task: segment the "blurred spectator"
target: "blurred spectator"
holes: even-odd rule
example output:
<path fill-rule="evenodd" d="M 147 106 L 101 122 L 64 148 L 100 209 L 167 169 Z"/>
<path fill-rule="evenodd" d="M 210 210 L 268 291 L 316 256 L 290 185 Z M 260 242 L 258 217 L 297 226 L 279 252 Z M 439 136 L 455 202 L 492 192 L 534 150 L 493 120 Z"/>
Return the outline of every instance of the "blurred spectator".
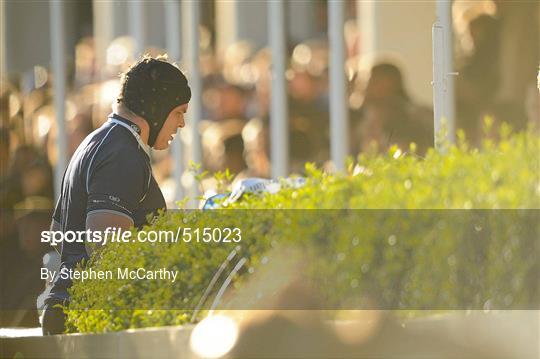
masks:
<path fill-rule="evenodd" d="M 247 122 L 245 119 L 236 119 L 232 118 L 216 122 L 204 121 L 202 127 L 202 141 L 204 152 L 204 162 L 207 169 L 211 172 L 223 171 L 228 168 L 232 174 L 238 174 L 247 169 L 247 165 L 244 155 L 245 150 L 242 135 L 242 131 Z"/>
<path fill-rule="evenodd" d="M 499 30 L 499 23 L 497 19 L 487 14 L 483 14 L 473 19 L 469 24 L 469 32 L 473 46 L 473 52 L 459 72 L 456 83 L 457 107 L 457 127 L 464 130 L 467 138 L 474 144 L 478 143 L 481 134 L 482 120 L 485 116 L 494 114 L 494 103 L 500 82 L 499 75 L 499 47 L 500 43 Z"/>
<path fill-rule="evenodd" d="M 40 241 L 40 232 L 47 229 L 50 223 L 52 203 L 52 171 L 42 153 L 35 147 L 28 145 L 18 146 L 6 174 L 2 172 L 0 191 L 1 206 L 0 255 L 1 276 L 0 281 L 0 300 L 4 308 L 12 309 L 2 319 L 2 325 L 13 326 L 38 326 L 36 311 L 33 309 L 36 298 L 43 286 L 40 279 L 39 270 L 42 255 L 46 249 Z M 6 145 L 2 140 L 2 146 Z"/>
<path fill-rule="evenodd" d="M 87 112 L 81 112 L 74 116 L 69 123 L 69 132 L 68 136 L 69 144 L 69 149 L 68 158 L 71 157 L 79 145 L 93 130 L 91 114 L 90 108 Z"/>
<path fill-rule="evenodd" d="M 44 159 L 38 159 L 26 167 L 21 174 L 21 186 L 23 197 L 37 196 L 52 199 L 53 197 L 52 169 Z"/>
<path fill-rule="evenodd" d="M 22 261 L 26 260 L 32 264 L 36 264 L 41 263 L 42 256 L 50 247 L 40 241 L 42 231 L 48 230 L 51 220 L 53 203 L 50 198 L 39 196 L 30 196 L 15 206 L 16 216 L 15 215 L 18 237 L 19 247 L 24 254 Z"/>
<path fill-rule="evenodd" d="M 211 173 L 228 169 L 233 174 L 238 174 L 248 169 L 245 157 L 244 141 L 242 137 L 242 130 L 248 121 L 248 106 L 250 99 L 250 90 L 245 86 L 227 82 L 222 75 L 213 75 L 206 79 L 206 89 L 203 96 L 203 100 L 208 112 L 208 120 L 203 122 L 201 129 L 203 152 L 203 162 L 205 166 Z M 229 68 L 228 72 L 235 72 Z M 236 65 L 228 65 L 231 67 Z"/>
<path fill-rule="evenodd" d="M 225 168 L 227 168 L 233 173 L 239 174 L 247 169 L 247 165 L 244 156 L 244 142 L 242 138 L 241 133 L 227 138 L 224 142 Z"/>
<path fill-rule="evenodd" d="M 329 159 L 329 115 L 327 102 L 323 95 L 324 86 L 322 78 L 302 70 L 290 71 L 289 82 L 289 124 L 290 164 L 292 172 L 301 173 L 304 169 L 305 162 L 314 162 L 321 165 Z"/>
<path fill-rule="evenodd" d="M 254 95 L 257 110 L 255 116 L 262 118 L 266 118 L 268 114 L 270 105 L 271 70 L 271 56 L 270 49 L 267 47 L 262 49 L 254 55 L 251 62 L 253 70 L 255 74 L 254 78 L 255 96 Z"/>
<path fill-rule="evenodd" d="M 77 44 L 75 48 L 75 77 L 74 81 L 77 86 L 81 86 L 86 85 L 92 82 L 96 76 L 96 62 L 95 45 L 93 37 L 85 37 L 80 40 Z"/>
<path fill-rule="evenodd" d="M 212 84 L 214 86 L 206 92 L 206 105 L 209 109 L 210 120 L 217 121 L 232 119 L 247 119 L 247 109 L 249 93 L 247 89 L 237 85 L 227 83 L 222 80 L 220 82 Z"/>
<path fill-rule="evenodd" d="M 21 145 L 15 151 L 12 161 L 9 166 L 9 168 L 5 176 L 3 176 L 0 188 L 0 202 L 3 209 L 12 209 L 15 203 L 21 201 L 24 197 L 21 180 L 23 172 L 28 166 L 30 164 L 39 159 L 39 152 L 35 147 L 28 145 Z"/>
<path fill-rule="evenodd" d="M 26 198 L 23 202 L 19 203 L 15 206 L 15 218 L 18 240 L 18 248 L 14 248 L 9 254 L 15 258 L 8 270 L 6 282 L 8 296 L 7 301 L 7 308 L 16 310 L 8 325 L 15 326 L 33 327 L 39 325 L 36 307 L 35 308 L 36 299 L 43 289 L 43 282 L 39 276 L 43 254 L 50 250 L 50 246 L 41 243 L 40 239 L 42 231 L 49 229 L 50 221 L 52 214 L 52 201 L 48 198 L 35 196 Z"/>
<path fill-rule="evenodd" d="M 246 162 L 252 176 L 266 178 L 271 176 L 270 170 L 269 149 L 268 129 L 265 125 L 264 121 L 260 118 L 256 117 L 251 119 L 244 127 L 242 130 L 242 138 L 244 142 L 245 150 L 245 156 Z"/>
<path fill-rule="evenodd" d="M 0 183 L 7 175 L 9 166 L 10 146 L 10 136 L 9 129 L 5 127 L 0 127 Z"/>
<path fill-rule="evenodd" d="M 540 32 L 538 31 L 540 19 L 540 1 L 525 1 L 518 4 L 510 1 L 495 0 L 496 14 L 499 24 L 499 32 L 500 44 L 498 48 L 500 68 L 500 84 L 497 95 L 497 117 L 502 121 L 509 122 L 517 131 L 525 128 L 527 121 L 527 115 L 526 104 L 533 106 L 538 99 L 534 93 L 536 73 L 540 62 Z M 538 123 L 538 116 L 536 111 L 529 111 L 529 121 Z"/>
<path fill-rule="evenodd" d="M 12 185 L 13 181 L 12 182 L 9 169 L 10 163 L 10 154 L 9 150 L 10 146 L 10 137 L 8 128 L 2 127 L 0 130 L 0 154 L 2 159 L 0 163 L 2 169 L 0 173 L 0 308 L 8 308 L 9 295 L 8 274 L 12 274 L 11 269 L 15 262 L 13 252 L 18 250 L 16 232 L 13 219 L 13 209 L 14 205 L 17 200 L 16 196 L 12 195 L 8 189 L 8 185 Z M 12 317 L 12 313 L 5 312 L 0 318 L 0 325 L 8 325 Z"/>
<path fill-rule="evenodd" d="M 320 166 L 329 159 L 329 123 L 328 98 L 326 94 L 327 82 L 326 73 L 328 62 L 328 52 L 326 43 L 314 40 L 299 44 L 293 49 L 290 68 L 286 74 L 288 87 L 289 125 L 289 162 L 291 173 L 303 173 L 306 162 L 314 162 Z M 249 149 L 247 161 L 251 169 L 257 167 L 258 176 L 268 176 L 269 169 L 270 137 L 269 133 L 270 119 L 269 113 L 270 85 L 268 74 L 271 62 L 269 51 L 261 50 L 253 59 L 254 67 L 258 75 L 258 80 L 256 84 L 256 95 L 258 114 L 263 121 L 255 120 L 250 122 L 253 126 L 245 132 L 249 140 L 245 142 Z"/>
<path fill-rule="evenodd" d="M 433 143 L 433 134 L 432 113 L 430 109 L 415 104 L 410 98 L 406 91 L 401 72 L 397 66 L 389 63 L 381 63 L 373 67 L 365 90 L 363 103 L 359 110 L 353 112 L 351 118 L 351 150 L 354 155 L 363 152 L 374 150 L 384 152 L 392 145 L 396 144 L 403 150 L 407 150 L 411 142 L 416 143 L 418 153 L 423 154 Z"/>

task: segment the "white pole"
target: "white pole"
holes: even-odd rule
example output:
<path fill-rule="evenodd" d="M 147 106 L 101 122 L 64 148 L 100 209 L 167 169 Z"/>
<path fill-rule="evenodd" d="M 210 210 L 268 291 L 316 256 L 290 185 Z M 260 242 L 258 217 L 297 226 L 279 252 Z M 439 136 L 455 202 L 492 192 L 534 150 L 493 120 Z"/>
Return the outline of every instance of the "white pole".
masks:
<path fill-rule="evenodd" d="M 340 0 L 328 1 L 328 24 L 330 52 L 330 116 L 331 158 L 335 170 L 342 171 L 345 169 L 345 161 L 348 150 L 348 111 L 344 64 L 345 66 L 344 18 L 344 3 Z"/>
<path fill-rule="evenodd" d="M 128 12 L 129 16 L 128 21 L 128 27 L 130 35 L 132 36 L 135 44 L 135 57 L 142 55 L 145 49 L 146 45 L 146 24 L 144 14 L 144 4 L 145 0 L 129 0 L 128 3 Z"/>
<path fill-rule="evenodd" d="M 438 20 L 437 20 L 432 29 L 433 51 L 433 99 L 435 148 L 439 149 L 441 140 L 442 120 L 444 113 L 444 76 L 443 53 L 443 41 L 444 37 L 443 33 L 443 29 Z"/>
<path fill-rule="evenodd" d="M 189 147 L 192 161 L 197 164 L 201 164 L 202 160 L 202 156 L 201 137 L 199 131 L 199 125 L 202 115 L 202 104 L 201 100 L 202 88 L 202 84 L 199 65 L 199 30 L 200 14 L 199 3 L 195 1 L 186 1 L 182 2 L 183 28 L 185 36 L 183 55 L 188 69 L 189 84 L 191 89 L 192 95 L 188 110 L 189 114 L 186 121 L 190 122 L 191 132 Z M 198 196 L 199 192 L 198 184 L 194 182 L 191 195 L 193 199 Z"/>
<path fill-rule="evenodd" d="M 452 11 L 452 0 L 445 0 L 437 2 L 437 11 L 443 24 L 444 32 L 444 70 L 446 74 L 446 113 L 447 123 L 448 139 L 450 143 L 455 143 L 455 117 L 454 82 L 454 76 L 458 74 L 454 72 L 453 61 L 453 34 Z"/>
<path fill-rule="evenodd" d="M 107 1 L 93 0 L 93 15 L 94 37 L 96 55 L 98 74 L 98 80 L 103 80 L 107 63 L 106 60 L 106 51 L 108 46 L 113 39 L 114 13 L 114 3 Z"/>
<path fill-rule="evenodd" d="M 165 0 L 166 32 L 167 48 L 170 61 L 179 61 L 181 54 L 181 39 L 180 16 L 180 5 L 178 0 Z M 182 142 L 180 136 L 176 136 L 172 144 L 173 170 L 173 176 L 175 184 L 175 193 L 174 198 L 176 201 L 181 200 L 184 196 L 184 192 L 182 184 L 182 176 L 184 172 L 185 166 L 182 156 L 183 156 Z"/>
<path fill-rule="evenodd" d="M 284 14 L 284 4 L 282 0 L 268 0 L 269 20 L 268 27 L 270 47 L 272 52 L 271 87 L 270 131 L 270 135 L 272 172 L 272 177 L 286 176 L 288 172 L 288 157 L 289 149 L 288 128 L 287 93 L 285 77 L 286 65 L 285 60 L 286 54 L 285 39 L 286 41 Z"/>
<path fill-rule="evenodd" d="M 57 138 L 56 136 L 58 154 L 55 168 L 54 187 L 56 197 L 60 196 L 62 177 L 67 164 L 67 146 L 65 128 L 65 99 L 66 95 L 65 52 L 64 8 L 62 0 L 52 0 L 49 5 L 51 25 L 51 54 L 53 78 L 53 92 L 56 120 Z"/>
<path fill-rule="evenodd" d="M 452 38 L 451 1 L 445 0 L 438 0 L 436 6 L 437 17 L 432 29 L 433 49 L 433 96 L 434 118 L 435 147 L 439 150 L 444 150 L 443 143 L 454 143 L 454 95 L 453 76 L 457 74 L 452 71 L 453 63 Z"/>

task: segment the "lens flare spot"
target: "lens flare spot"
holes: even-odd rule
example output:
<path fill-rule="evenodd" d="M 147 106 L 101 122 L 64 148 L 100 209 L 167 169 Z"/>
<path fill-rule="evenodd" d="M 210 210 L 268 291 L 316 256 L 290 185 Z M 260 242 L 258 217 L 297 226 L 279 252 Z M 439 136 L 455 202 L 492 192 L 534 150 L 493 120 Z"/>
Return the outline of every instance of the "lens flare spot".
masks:
<path fill-rule="evenodd" d="M 218 358 L 226 354 L 232 349 L 238 338 L 238 328 L 236 323 L 231 318 L 221 315 L 217 315 L 208 317 L 201 321 L 193 330 L 190 340 L 190 346 L 193 352 L 198 355 L 205 358 Z"/>

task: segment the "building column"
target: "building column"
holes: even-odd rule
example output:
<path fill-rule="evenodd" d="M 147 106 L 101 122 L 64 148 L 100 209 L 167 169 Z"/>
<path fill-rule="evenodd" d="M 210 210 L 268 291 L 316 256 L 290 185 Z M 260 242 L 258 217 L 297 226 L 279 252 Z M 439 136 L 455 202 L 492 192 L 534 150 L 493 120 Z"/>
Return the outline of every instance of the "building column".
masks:
<path fill-rule="evenodd" d="M 414 99 L 424 105 L 431 105 L 432 101 L 432 26 L 435 20 L 436 1 L 409 2 L 357 1 L 358 24 L 361 38 L 360 61 L 366 61 L 374 57 L 397 62 L 403 73 L 407 89 Z"/>
<path fill-rule="evenodd" d="M 219 54 L 230 45 L 238 41 L 243 40 L 248 41 L 256 49 L 267 45 L 268 41 L 267 24 L 267 5 L 265 1 L 255 1 L 251 2 L 236 0 L 228 1 L 217 1 L 215 5 L 216 7 L 216 41 L 217 53 Z"/>

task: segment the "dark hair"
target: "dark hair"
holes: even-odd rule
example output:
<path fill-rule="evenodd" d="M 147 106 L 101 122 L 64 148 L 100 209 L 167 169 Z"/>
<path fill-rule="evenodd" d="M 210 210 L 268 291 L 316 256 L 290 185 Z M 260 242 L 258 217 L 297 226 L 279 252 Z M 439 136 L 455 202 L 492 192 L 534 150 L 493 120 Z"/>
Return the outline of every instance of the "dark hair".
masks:
<path fill-rule="evenodd" d="M 395 83 L 396 87 L 397 95 L 402 98 L 407 100 L 410 98 L 406 92 L 402 75 L 400 69 L 396 65 L 389 63 L 381 63 L 372 67 L 370 74 L 370 81 L 377 77 L 385 77 L 391 79 Z"/>

